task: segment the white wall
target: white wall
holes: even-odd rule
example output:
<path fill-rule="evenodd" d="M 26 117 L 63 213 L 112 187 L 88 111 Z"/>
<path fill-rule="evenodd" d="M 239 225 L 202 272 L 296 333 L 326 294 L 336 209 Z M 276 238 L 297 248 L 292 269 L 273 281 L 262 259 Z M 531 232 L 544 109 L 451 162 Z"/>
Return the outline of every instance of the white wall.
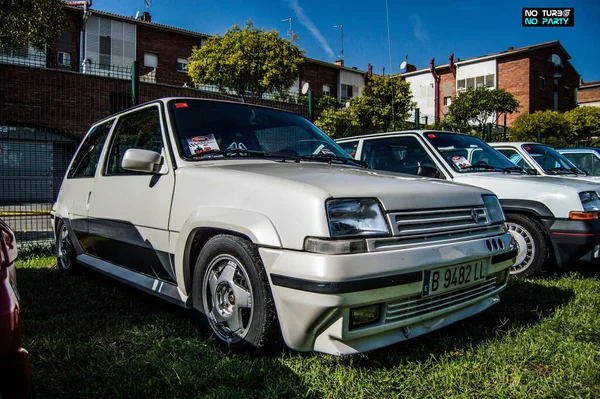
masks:
<path fill-rule="evenodd" d="M 338 91 L 341 90 L 341 84 L 349 85 L 353 85 L 353 97 L 359 97 L 365 85 L 365 78 L 363 73 L 357 72 L 352 72 L 345 70 L 340 70 L 340 88 L 338 88 Z"/>
<path fill-rule="evenodd" d="M 457 80 L 469 78 L 479 76 L 484 76 L 490 74 L 496 75 L 496 59 L 491 60 L 472 63 L 465 65 L 457 65 L 456 74 L 456 78 Z M 495 82 L 497 82 L 497 75 L 495 78 Z"/>
<path fill-rule="evenodd" d="M 407 76 L 406 80 L 410 85 L 411 91 L 413 96 L 413 100 L 417 103 L 416 107 L 419 108 L 421 118 L 421 122 L 423 122 L 423 116 L 428 116 L 428 123 L 434 123 L 435 107 L 435 86 L 433 77 L 429 71 L 417 75 Z M 412 111 L 409 120 L 414 121 L 414 115 Z"/>

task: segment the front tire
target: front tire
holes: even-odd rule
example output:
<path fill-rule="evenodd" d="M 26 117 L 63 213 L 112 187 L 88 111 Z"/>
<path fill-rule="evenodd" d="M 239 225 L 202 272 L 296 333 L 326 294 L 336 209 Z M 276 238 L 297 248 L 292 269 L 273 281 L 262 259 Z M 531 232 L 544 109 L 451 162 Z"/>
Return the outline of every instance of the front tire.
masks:
<path fill-rule="evenodd" d="M 79 266 L 76 259 L 77 255 L 71 238 L 70 238 L 67 226 L 63 220 L 59 220 L 57 225 L 56 244 L 56 254 L 58 267 L 60 271 L 66 274 L 70 274 L 76 272 Z"/>
<path fill-rule="evenodd" d="M 522 278 L 533 277 L 538 275 L 545 271 L 544 267 L 550 259 L 550 246 L 543 229 L 540 223 L 531 217 L 519 214 L 512 214 L 508 213 L 506 216 L 506 224 L 517 245 L 518 253 L 516 261 L 510 270 L 510 274 L 516 277 Z"/>
<path fill-rule="evenodd" d="M 193 279 L 193 304 L 203 323 L 219 341 L 234 350 L 242 350 L 263 347 L 272 336 L 276 326 L 276 315 L 271 292 L 264 267 L 255 247 L 246 240 L 231 235 L 217 235 L 208 241 L 201 251 L 196 263 Z"/>

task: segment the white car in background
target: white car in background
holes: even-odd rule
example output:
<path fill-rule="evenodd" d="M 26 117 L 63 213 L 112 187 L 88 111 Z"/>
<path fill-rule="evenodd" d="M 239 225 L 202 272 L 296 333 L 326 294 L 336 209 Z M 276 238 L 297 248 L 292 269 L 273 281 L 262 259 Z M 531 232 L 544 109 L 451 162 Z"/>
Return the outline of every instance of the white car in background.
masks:
<path fill-rule="evenodd" d="M 600 184 L 600 177 L 590 175 L 576 166 L 563 155 L 550 146 L 537 143 L 527 142 L 498 142 L 494 143 L 487 143 L 492 147 L 507 157 L 511 162 L 529 172 L 536 175 L 553 177 L 579 179 L 588 181 Z"/>
<path fill-rule="evenodd" d="M 519 252 L 511 271 L 514 275 L 527 277 L 537 275 L 554 262 L 562 269 L 568 268 L 575 260 L 598 260 L 600 256 L 600 199 L 597 192 L 599 185 L 586 181 L 529 175 L 493 148 L 475 136 L 441 131 L 414 130 L 410 131 L 383 133 L 339 139 L 338 144 L 357 159 L 367 162 L 372 169 L 402 173 L 457 182 L 488 189 L 496 193 L 504 210 L 509 228 L 517 244 Z"/>

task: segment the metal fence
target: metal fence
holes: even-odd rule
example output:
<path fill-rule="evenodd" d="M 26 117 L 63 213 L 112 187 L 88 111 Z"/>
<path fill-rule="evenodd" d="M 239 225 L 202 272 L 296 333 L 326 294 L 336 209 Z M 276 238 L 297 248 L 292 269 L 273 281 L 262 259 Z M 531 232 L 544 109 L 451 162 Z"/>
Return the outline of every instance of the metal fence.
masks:
<path fill-rule="evenodd" d="M 131 68 L 125 67 L 84 65 L 80 68 L 70 65 L 58 65 L 48 62 L 45 55 L 21 54 L 20 58 L 13 54 L 0 54 L 0 218 L 4 219 L 14 231 L 20 244 L 49 242 L 53 236 L 50 224 L 49 212 L 56 197 L 65 172 L 81 138 L 92 123 L 107 116 L 128 108 L 132 105 L 132 91 Z M 244 101 L 240 97 L 230 93 L 221 93 L 214 86 L 194 86 L 185 73 L 175 72 L 168 74 L 146 68 L 139 68 L 139 103 L 163 97 L 180 96 Z M 308 117 L 308 108 L 304 103 L 304 98 L 296 93 L 269 93 L 252 102 L 289 111 Z"/>

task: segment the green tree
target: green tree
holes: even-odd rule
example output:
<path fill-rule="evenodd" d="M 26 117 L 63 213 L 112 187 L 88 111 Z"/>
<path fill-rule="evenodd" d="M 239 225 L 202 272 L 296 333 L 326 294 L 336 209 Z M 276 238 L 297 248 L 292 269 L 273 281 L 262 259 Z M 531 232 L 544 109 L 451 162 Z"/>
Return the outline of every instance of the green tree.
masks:
<path fill-rule="evenodd" d="M 408 118 L 409 111 L 416 105 L 412 100 L 412 95 L 409 83 L 394 76 L 373 76 L 363 90 L 360 97 L 355 97 L 350 100 L 350 110 L 354 124 L 362 129 L 365 133 L 372 132 L 382 132 L 402 129 L 407 126 L 405 122 Z"/>
<path fill-rule="evenodd" d="M 279 37 L 278 32 L 274 30 L 268 31 L 256 28 L 251 21 L 247 21 L 243 29 L 236 25 L 226 31 L 223 37 L 216 35 L 207 40 L 201 48 L 194 47 L 188 63 L 188 73 L 194 84 L 216 85 L 221 93 L 231 90 L 243 97 L 261 98 L 266 92 L 275 92 L 289 89 L 299 74 L 301 65 L 304 61 L 303 53 L 294 42 Z"/>
<path fill-rule="evenodd" d="M 317 103 L 319 108 L 327 109 L 330 108 L 340 108 L 341 104 L 334 97 L 330 96 L 324 96 L 319 99 Z"/>
<path fill-rule="evenodd" d="M 487 122 L 497 123 L 498 118 L 503 114 L 507 113 L 511 114 L 516 111 L 520 104 L 511 94 L 501 89 L 490 89 L 484 86 L 468 90 L 460 93 L 449 107 L 448 116 L 450 123 L 463 128 L 469 124 L 474 123 L 482 130 Z"/>
<path fill-rule="evenodd" d="M 0 51 L 4 51 L 23 48 L 29 44 L 38 50 L 43 50 L 45 46 L 54 42 L 57 40 L 62 27 L 66 25 L 66 17 L 61 0 L 0 0 Z"/>
<path fill-rule="evenodd" d="M 581 106 L 565 113 L 564 115 L 566 119 L 570 124 L 572 133 L 577 140 L 585 142 L 589 144 L 594 136 L 600 136 L 600 108 L 591 106 Z"/>
<path fill-rule="evenodd" d="M 353 122 L 349 109 L 343 108 L 341 109 L 329 108 L 324 109 L 319 118 L 315 121 L 315 125 L 333 138 L 338 138 L 345 137 L 347 132 L 351 129 Z"/>
<path fill-rule="evenodd" d="M 556 147 L 560 147 L 567 146 L 573 142 L 575 137 L 572 131 L 571 127 L 564 114 L 549 110 L 539 111 L 532 114 L 523 114 L 518 117 L 513 124 L 511 138 L 514 141 L 538 141 L 538 131 L 543 143 Z"/>

